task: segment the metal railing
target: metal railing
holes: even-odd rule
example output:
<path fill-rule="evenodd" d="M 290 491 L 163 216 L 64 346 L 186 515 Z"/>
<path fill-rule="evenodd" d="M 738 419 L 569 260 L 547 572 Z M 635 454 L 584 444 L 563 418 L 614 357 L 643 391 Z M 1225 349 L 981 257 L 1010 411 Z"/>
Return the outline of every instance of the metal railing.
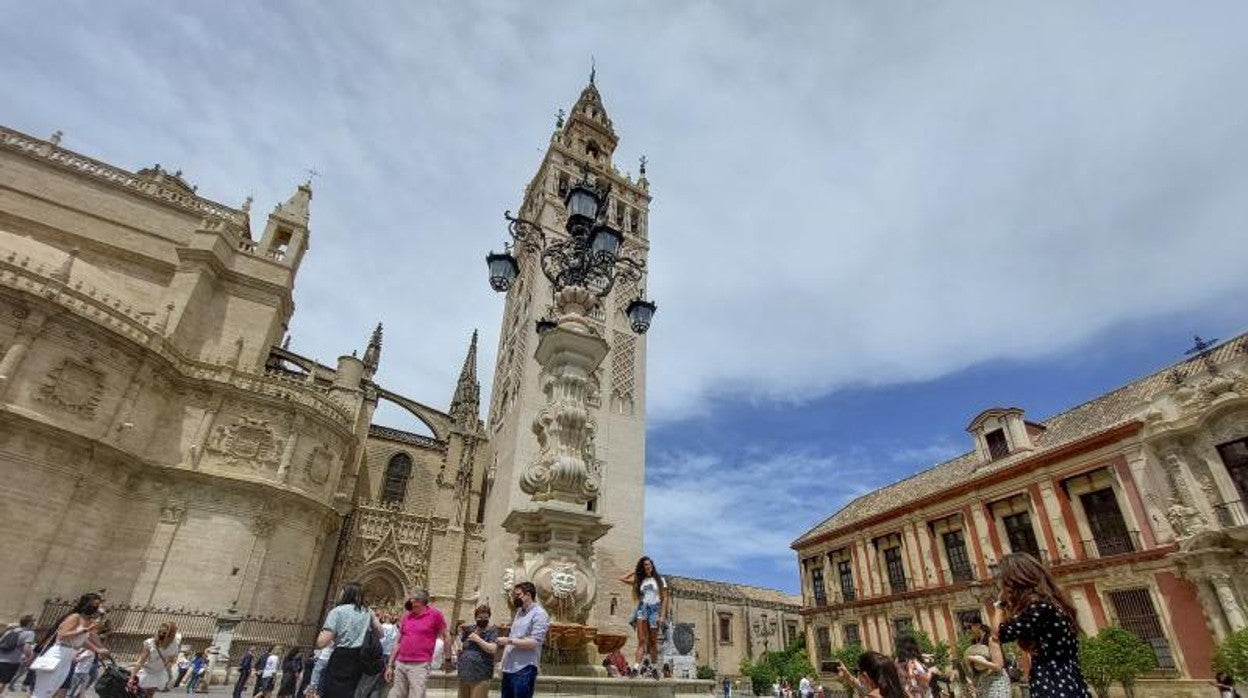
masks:
<path fill-rule="evenodd" d="M 906 576 L 892 576 L 890 575 L 888 579 L 888 584 L 892 594 L 897 594 L 906 593 L 911 587 L 910 582 Z"/>
<path fill-rule="evenodd" d="M 1083 540 L 1082 544 L 1085 558 L 1090 559 L 1102 558 L 1131 553 L 1142 549 L 1138 530 L 1126 531 L 1121 535 L 1095 537 L 1091 540 Z"/>
<path fill-rule="evenodd" d="M 161 623 L 171 621 L 176 624 L 184 645 L 195 651 L 202 651 L 212 644 L 222 617 L 216 612 L 180 608 L 108 603 L 101 640 L 120 661 L 131 661 L 139 655 L 144 640 L 154 635 Z M 231 665 L 235 664 L 249 646 L 311 647 L 319 628 L 319 623 L 308 623 L 293 619 L 272 617 L 243 616 L 234 629 L 231 647 Z M 37 633 L 40 638 L 52 630 L 56 621 L 69 612 L 75 602 L 67 599 L 54 598 L 45 601 L 37 625 Z"/>

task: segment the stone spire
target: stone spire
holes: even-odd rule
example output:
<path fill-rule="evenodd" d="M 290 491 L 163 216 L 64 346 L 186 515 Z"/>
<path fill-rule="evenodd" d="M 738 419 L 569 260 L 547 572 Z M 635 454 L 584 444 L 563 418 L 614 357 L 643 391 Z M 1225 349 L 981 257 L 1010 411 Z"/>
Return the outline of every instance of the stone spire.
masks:
<path fill-rule="evenodd" d="M 289 221 L 307 227 L 310 217 L 310 203 L 312 196 L 311 181 L 309 180 L 299 186 L 294 194 L 283 204 L 277 206 L 272 216 L 285 219 Z"/>
<path fill-rule="evenodd" d="M 585 86 L 573 107 L 564 127 L 565 133 L 582 142 L 593 159 L 604 158 L 609 162 L 618 142 L 618 137 L 614 130 L 612 122 L 605 109 L 599 92 L 591 76 L 591 82 Z"/>
<path fill-rule="evenodd" d="M 370 376 L 375 374 L 379 366 L 382 345 L 383 325 L 379 322 L 373 332 L 367 346 L 362 359 L 367 373 Z"/>
<path fill-rule="evenodd" d="M 478 331 L 474 330 L 450 407 L 450 414 L 454 422 L 458 425 L 465 428 L 475 428 L 479 413 L 480 385 L 476 372 Z"/>

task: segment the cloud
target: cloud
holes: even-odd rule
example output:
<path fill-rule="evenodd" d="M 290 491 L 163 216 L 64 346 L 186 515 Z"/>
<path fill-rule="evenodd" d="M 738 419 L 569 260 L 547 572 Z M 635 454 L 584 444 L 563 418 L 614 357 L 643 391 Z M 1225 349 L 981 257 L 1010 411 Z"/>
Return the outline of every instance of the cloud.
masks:
<path fill-rule="evenodd" d="M 1136 3 L 1131 12 L 1095 3 L 902 5 L 701 3 L 545 3 L 535 8 L 500 2 L 164 5 L 83 2 L 10 4 L 0 35 L 0 90 L 12 96 L 0 120 L 37 135 L 63 128 L 66 146 L 119 165 L 180 167 L 205 195 L 235 204 L 254 193 L 258 212 L 284 198 L 315 167 L 312 248 L 298 277 L 293 349 L 327 360 L 363 346 L 374 321 L 386 322 L 387 339 L 380 377 L 390 388 L 437 406 L 447 404 L 470 332 L 480 327 L 487 394 L 502 305 L 485 287 L 483 253 L 503 240 L 500 211 L 516 206 L 548 140 L 555 110 L 575 99 L 594 54 L 605 103 L 623 139 L 615 160 L 625 170 L 646 152 L 653 194 L 650 290 L 661 306 L 648 343 L 650 417 L 665 422 L 712 410 L 720 400 L 803 401 L 845 386 L 929 379 L 988 359 L 1029 359 L 1070 349 L 1115 325 L 1206 306 L 1248 290 L 1239 254 L 1226 254 L 1248 214 L 1248 141 L 1242 138 L 1248 99 L 1238 87 L 1248 48 L 1238 30 L 1248 19 L 1243 3 Z"/>
<path fill-rule="evenodd" d="M 666 569 L 695 576 L 739 575 L 750 567 L 765 571 L 754 576 L 773 585 L 788 579 L 794 562 L 789 544 L 810 526 L 851 499 L 881 484 L 877 479 L 883 475 L 851 456 L 801 451 L 779 452 L 748 448 L 733 456 L 707 451 L 669 451 L 651 454 L 647 472 L 646 507 L 646 550 Z"/>

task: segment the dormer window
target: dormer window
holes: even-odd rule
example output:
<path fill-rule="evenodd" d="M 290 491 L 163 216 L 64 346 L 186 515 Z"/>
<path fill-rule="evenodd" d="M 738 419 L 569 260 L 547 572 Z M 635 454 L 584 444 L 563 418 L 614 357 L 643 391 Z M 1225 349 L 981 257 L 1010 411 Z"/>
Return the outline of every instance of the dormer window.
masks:
<path fill-rule="evenodd" d="M 976 416 L 968 426 L 967 431 L 971 433 L 975 440 L 975 447 L 981 462 L 991 462 L 1021 451 L 1034 449 L 1033 438 L 1039 436 L 1044 430 L 1044 426 L 1025 421 L 1023 410 L 1016 407 L 988 409 Z"/>
<path fill-rule="evenodd" d="M 1009 451 L 1009 446 L 1004 429 L 998 428 L 985 434 L 984 438 L 989 452 L 990 458 L 994 460 L 1008 455 Z"/>

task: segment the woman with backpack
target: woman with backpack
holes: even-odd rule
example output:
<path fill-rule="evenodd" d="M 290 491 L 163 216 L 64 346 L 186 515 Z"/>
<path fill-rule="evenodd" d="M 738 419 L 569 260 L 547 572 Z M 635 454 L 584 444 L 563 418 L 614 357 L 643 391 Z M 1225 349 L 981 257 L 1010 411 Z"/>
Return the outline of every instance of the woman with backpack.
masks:
<path fill-rule="evenodd" d="M 381 624 L 366 604 L 362 588 L 359 584 L 354 582 L 345 585 L 339 600 L 339 604 L 329 611 L 317 639 L 317 648 L 334 647 L 321 678 L 321 698 L 352 698 L 361 678 L 365 673 L 365 663 L 381 663 L 380 648 Z M 370 638 L 370 633 L 374 633 L 368 647 L 375 647 L 377 657 L 366 656 L 362 649 Z M 369 673 L 375 673 L 376 667 L 369 667 Z"/>

